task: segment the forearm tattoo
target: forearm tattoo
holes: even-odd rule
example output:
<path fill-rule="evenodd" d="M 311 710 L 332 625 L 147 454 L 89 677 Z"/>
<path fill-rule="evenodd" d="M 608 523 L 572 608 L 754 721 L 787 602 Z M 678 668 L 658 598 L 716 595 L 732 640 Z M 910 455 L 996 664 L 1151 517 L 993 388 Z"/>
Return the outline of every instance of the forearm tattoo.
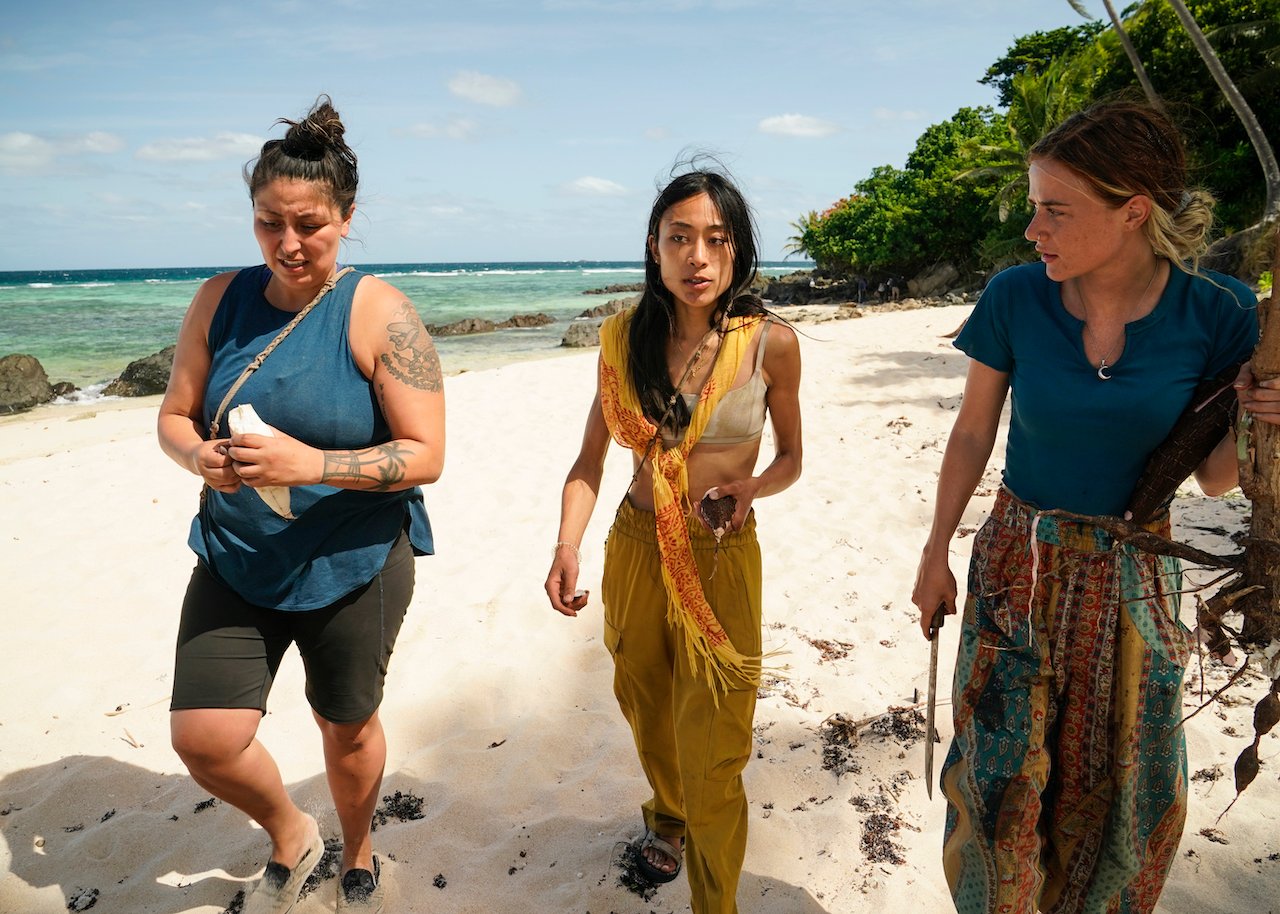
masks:
<path fill-rule="evenodd" d="M 394 351 L 382 354 L 379 359 L 390 374 L 407 385 L 428 392 L 439 392 L 443 389 L 441 365 L 433 343 L 411 302 L 406 301 L 401 304 L 397 319 L 387 325 L 389 341 Z"/>
<path fill-rule="evenodd" d="M 410 450 L 398 442 L 389 443 L 355 451 L 326 452 L 321 482 L 330 484 L 357 483 L 361 490 L 383 492 L 392 490 L 406 478 L 407 459 L 413 454 Z"/>

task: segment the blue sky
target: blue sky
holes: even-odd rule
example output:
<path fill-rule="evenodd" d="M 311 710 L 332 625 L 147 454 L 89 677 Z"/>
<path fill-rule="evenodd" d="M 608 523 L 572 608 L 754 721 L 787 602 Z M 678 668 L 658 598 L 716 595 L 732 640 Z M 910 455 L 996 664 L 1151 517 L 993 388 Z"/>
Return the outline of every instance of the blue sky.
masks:
<path fill-rule="evenodd" d="M 992 104 L 995 93 L 976 81 L 1019 35 L 1082 22 L 1065 0 L 485 0 L 378 2 L 371 0 L 261 0 L 253 3 L 91 2 L 10 3 L 0 24 L 0 193 L 9 206 L 0 270 L 229 265 L 258 261 L 241 171 L 281 116 L 299 117 L 321 91 L 332 95 L 360 159 L 362 184 L 347 260 L 354 262 L 639 259 L 655 185 L 688 150 L 715 151 L 736 176 L 757 211 L 765 259 L 781 258 L 792 221 L 845 195 L 878 164 L 901 165 L 922 130 L 966 105 Z"/>

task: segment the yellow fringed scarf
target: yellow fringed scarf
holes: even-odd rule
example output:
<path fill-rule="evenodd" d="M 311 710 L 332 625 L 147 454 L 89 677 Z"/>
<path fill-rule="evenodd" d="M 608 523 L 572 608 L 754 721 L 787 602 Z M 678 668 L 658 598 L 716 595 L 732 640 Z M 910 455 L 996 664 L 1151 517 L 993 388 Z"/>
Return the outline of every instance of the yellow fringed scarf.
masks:
<path fill-rule="evenodd" d="M 654 506 L 662 574 L 668 597 L 668 623 L 683 629 L 691 666 L 696 670 L 701 660 L 712 685 L 726 691 L 735 680 L 758 681 L 761 665 L 760 657 L 743 655 L 735 649 L 705 597 L 694 556 L 687 521 L 692 511 L 688 491 L 687 458 L 707 425 L 715 409 L 736 378 L 751 341 L 764 322 L 760 317 L 753 316 L 730 318 L 713 370 L 692 412 L 690 422 L 681 444 L 665 450 L 659 445 L 651 452 Z M 600 397 L 604 417 L 613 439 L 643 457 L 653 442 L 658 428 L 645 417 L 628 370 L 628 330 L 634 308 L 607 318 L 601 326 Z"/>

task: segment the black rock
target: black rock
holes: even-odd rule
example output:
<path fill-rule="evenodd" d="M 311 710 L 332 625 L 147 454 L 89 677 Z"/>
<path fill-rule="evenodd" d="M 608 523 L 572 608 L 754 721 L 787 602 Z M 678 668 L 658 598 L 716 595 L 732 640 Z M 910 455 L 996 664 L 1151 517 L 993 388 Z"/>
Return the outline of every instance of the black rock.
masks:
<path fill-rule="evenodd" d="M 613 299 L 603 304 L 585 310 L 577 316 L 581 318 L 601 318 L 618 312 L 623 310 L 636 302 L 635 298 L 628 299 Z"/>
<path fill-rule="evenodd" d="M 0 414 L 21 412 L 52 400 L 55 395 L 44 368 L 35 357 L 23 354 L 12 354 L 0 358 Z"/>
<path fill-rule="evenodd" d="M 169 346 L 157 353 L 130 363 L 118 378 L 112 381 L 103 391 L 104 395 L 127 397 L 146 396 L 165 393 L 173 363 L 176 346 Z"/>
<path fill-rule="evenodd" d="M 555 323 L 555 319 L 543 312 L 529 314 L 515 314 L 510 318 L 496 324 L 497 329 L 528 328 L 543 326 Z"/>
<path fill-rule="evenodd" d="M 584 290 L 582 294 L 612 294 L 634 292 L 642 292 L 644 289 L 644 282 L 624 284 L 614 284 L 594 289 Z"/>
<path fill-rule="evenodd" d="M 495 322 L 482 318 L 471 317 L 442 325 L 428 325 L 427 329 L 433 337 L 442 337 L 475 334 L 494 331 L 498 327 Z"/>
<path fill-rule="evenodd" d="M 599 345 L 600 320 L 575 320 L 568 327 L 561 343 L 561 347 L 574 348 L 589 348 Z"/>

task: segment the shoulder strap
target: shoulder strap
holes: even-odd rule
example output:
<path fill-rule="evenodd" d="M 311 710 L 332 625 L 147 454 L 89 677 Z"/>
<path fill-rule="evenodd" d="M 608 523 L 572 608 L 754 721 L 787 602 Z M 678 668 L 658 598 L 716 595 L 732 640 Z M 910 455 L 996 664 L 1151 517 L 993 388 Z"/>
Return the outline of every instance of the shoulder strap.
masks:
<path fill-rule="evenodd" d="M 253 359 L 229 389 L 219 406 L 211 422 L 209 435 L 210 439 L 218 438 L 220 421 L 227 407 L 235 395 L 251 374 L 259 368 L 265 360 L 302 320 L 336 285 L 343 276 L 353 271 L 353 267 L 348 266 L 331 276 L 322 286 L 314 298 L 298 312 L 267 346 Z"/>
<path fill-rule="evenodd" d="M 759 373 L 763 364 L 768 334 L 773 321 L 766 317 L 763 328 L 761 329 L 755 366 L 755 372 Z"/>

